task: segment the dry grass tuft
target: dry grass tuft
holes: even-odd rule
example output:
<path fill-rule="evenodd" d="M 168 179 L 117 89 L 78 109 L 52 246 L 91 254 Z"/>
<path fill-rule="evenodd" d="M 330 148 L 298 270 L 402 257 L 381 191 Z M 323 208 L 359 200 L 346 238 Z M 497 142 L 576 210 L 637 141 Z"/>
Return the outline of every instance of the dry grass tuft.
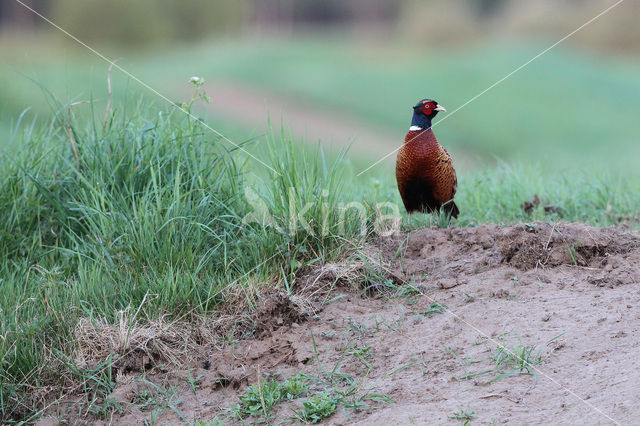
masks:
<path fill-rule="evenodd" d="M 74 335 L 77 347 L 74 356 L 77 366 L 84 369 L 92 369 L 109 357 L 115 354 L 114 366 L 123 372 L 134 371 L 141 371 L 160 364 L 166 363 L 178 365 L 198 355 L 202 344 L 210 343 L 215 341 L 215 333 L 205 324 L 171 322 L 162 317 L 142 325 L 137 323 L 130 313 L 130 309 L 126 309 L 119 312 L 116 324 L 109 324 L 104 318 L 98 321 L 85 318 L 80 319 L 74 331 Z"/>
<path fill-rule="evenodd" d="M 183 317 L 177 320 L 168 320 L 167 314 L 151 321 L 141 321 L 137 318 L 147 298 L 142 303 L 133 314 L 131 306 L 118 312 L 115 323 L 109 323 L 106 318 L 80 318 L 74 330 L 75 351 L 73 357 L 78 369 L 93 369 L 105 360 L 114 355 L 113 365 L 119 374 L 135 371 L 143 371 L 162 364 L 170 366 L 183 366 L 203 357 L 202 351 L 207 347 L 221 347 L 219 340 L 230 333 L 235 334 L 237 329 L 245 329 L 250 326 L 250 321 L 234 315 L 218 315 L 205 318 L 193 314 L 188 318 Z"/>
<path fill-rule="evenodd" d="M 386 278 L 396 282 L 404 282 L 404 278 L 398 272 L 391 261 L 381 256 L 381 249 L 368 244 L 339 262 L 322 264 L 309 269 L 302 274 L 298 281 L 300 292 L 308 298 L 330 294 L 336 286 L 347 286 L 357 290 L 362 289 L 371 279 Z"/>

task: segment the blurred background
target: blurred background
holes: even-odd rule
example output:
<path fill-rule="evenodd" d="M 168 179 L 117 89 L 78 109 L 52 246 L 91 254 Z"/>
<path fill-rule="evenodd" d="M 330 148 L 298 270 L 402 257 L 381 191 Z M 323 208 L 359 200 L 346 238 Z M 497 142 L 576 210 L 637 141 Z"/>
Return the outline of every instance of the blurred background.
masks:
<path fill-rule="evenodd" d="M 269 125 L 279 131 L 281 125 L 306 144 L 320 142 L 334 150 L 348 145 L 353 162 L 362 168 L 399 146 L 409 125 L 412 104 L 428 96 L 453 111 L 552 44 L 617 2 L 613 0 L 348 0 L 107 0 L 22 0 L 56 24 L 111 59 L 120 58 L 118 64 L 174 102 L 189 101 L 195 89 L 188 83 L 191 76 L 203 77 L 210 102 L 198 101 L 196 111 L 216 129 L 237 141 L 253 138 L 256 146 Z M 599 170 L 640 174 L 640 1 L 626 0 L 558 46 L 433 128 L 443 145 L 453 152 L 455 165 L 462 171 L 497 162 L 539 162 L 545 170 Z M 93 103 L 75 105 L 73 110 L 104 111 L 107 99 L 107 63 L 14 0 L 0 0 L 0 149 L 9 149 L 20 142 L 20 123 L 49 122 L 53 110 L 46 92 L 64 104 L 89 100 Z M 141 96 L 165 108 L 168 102 L 118 70 L 112 70 L 113 102 L 118 108 L 136 107 Z M 380 167 L 391 167 L 396 156 L 392 156 Z"/>

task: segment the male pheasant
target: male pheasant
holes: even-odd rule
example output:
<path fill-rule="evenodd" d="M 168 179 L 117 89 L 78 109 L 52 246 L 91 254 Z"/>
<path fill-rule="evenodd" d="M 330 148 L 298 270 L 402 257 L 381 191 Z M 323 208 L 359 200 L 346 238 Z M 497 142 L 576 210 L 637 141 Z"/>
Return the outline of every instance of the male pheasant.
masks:
<path fill-rule="evenodd" d="M 453 199 L 457 189 L 457 178 L 449 154 L 438 142 L 431 128 L 431 121 L 439 111 L 447 110 L 431 99 L 423 99 L 415 105 L 410 129 L 406 135 L 404 143 L 398 152 L 396 167 L 396 177 L 399 191 L 405 207 L 409 215 L 414 212 L 421 212 L 430 213 L 437 212 L 442 206 L 444 213 L 457 219 L 459 210 Z"/>

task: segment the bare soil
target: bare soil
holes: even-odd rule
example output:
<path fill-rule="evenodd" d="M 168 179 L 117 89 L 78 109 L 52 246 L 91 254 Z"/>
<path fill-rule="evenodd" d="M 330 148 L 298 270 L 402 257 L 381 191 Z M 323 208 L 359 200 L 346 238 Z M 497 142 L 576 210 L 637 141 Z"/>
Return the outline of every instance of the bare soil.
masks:
<path fill-rule="evenodd" d="M 353 377 L 352 401 L 360 401 L 359 411 L 341 405 L 325 424 L 460 424 L 454 413 L 473 412 L 472 423 L 559 424 L 637 424 L 640 420 L 640 237 L 622 228 L 599 229 L 576 223 L 531 223 L 511 227 L 481 226 L 474 228 L 424 229 L 382 237 L 343 263 L 323 265 L 309 270 L 296 283 L 301 295 L 293 298 L 274 291 L 253 315 L 249 335 L 203 347 L 189 369 L 161 373 L 154 369 L 146 377 L 155 383 L 172 384 L 179 390 L 174 409 L 163 409 L 156 420 L 161 424 L 177 424 L 195 420 L 206 421 L 237 404 L 247 386 L 273 378 L 282 381 L 299 372 L 326 380 L 327 386 L 344 390 L 349 384 L 338 377 Z M 150 419 L 151 411 L 135 402 L 149 385 L 135 380 L 140 370 L 118 375 L 118 384 L 112 396 L 124 410 L 109 417 L 109 424 L 140 424 Z M 277 424 L 290 418 L 301 405 L 301 399 L 279 403 L 270 422 Z M 526 348 L 532 353 L 521 369 L 498 364 L 500 358 Z M 68 413 L 62 416 L 71 423 L 96 421 Z M 196 392 L 188 385 L 189 377 L 198 377 Z M 63 412 L 59 410 L 40 423 L 52 422 Z M 222 415 L 216 418 L 230 424 L 241 422 Z M 257 417 L 246 417 L 247 424 L 261 420 Z"/>

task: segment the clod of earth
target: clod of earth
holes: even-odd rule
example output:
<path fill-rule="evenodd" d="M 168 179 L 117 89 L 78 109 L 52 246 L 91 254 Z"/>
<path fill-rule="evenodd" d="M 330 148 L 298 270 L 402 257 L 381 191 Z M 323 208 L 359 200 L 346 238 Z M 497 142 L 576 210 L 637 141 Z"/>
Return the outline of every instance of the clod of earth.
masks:
<path fill-rule="evenodd" d="M 554 205 L 549 202 L 542 203 L 538 195 L 539 194 L 535 194 L 531 200 L 527 200 L 523 202 L 521 206 L 524 211 L 527 215 L 531 215 L 541 204 L 543 204 L 543 209 L 545 213 L 550 214 L 556 214 L 562 216 L 564 210 L 562 207 Z"/>

